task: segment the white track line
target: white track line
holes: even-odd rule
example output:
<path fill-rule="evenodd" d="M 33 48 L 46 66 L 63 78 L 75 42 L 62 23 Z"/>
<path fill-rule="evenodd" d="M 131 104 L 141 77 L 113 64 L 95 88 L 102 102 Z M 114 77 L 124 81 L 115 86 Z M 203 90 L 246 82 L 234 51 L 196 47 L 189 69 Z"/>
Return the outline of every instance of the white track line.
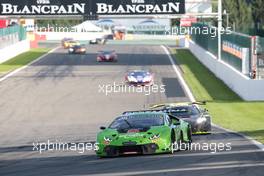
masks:
<path fill-rule="evenodd" d="M 235 164 L 225 165 L 213 166 L 195 167 L 177 168 L 170 169 L 166 169 L 148 170 L 140 171 L 122 172 L 107 173 L 101 174 L 92 174 L 89 176 L 125 176 L 138 175 L 157 174 L 161 174 L 173 172 L 193 171 L 209 170 L 224 169 L 226 169 L 242 168 L 251 167 L 263 167 L 264 165 L 264 163 L 251 163 L 247 164 Z"/>
<path fill-rule="evenodd" d="M 173 58 L 172 58 L 171 54 L 167 48 L 163 45 L 160 46 L 163 48 L 165 52 L 168 56 L 174 70 L 176 74 L 180 81 L 180 82 L 187 94 L 187 95 L 191 102 L 195 102 L 195 99 L 190 89 L 183 78 L 175 63 Z"/>
<path fill-rule="evenodd" d="M 182 157 L 191 157 L 200 156 L 204 157 L 209 156 L 215 156 L 224 155 L 228 156 L 228 155 L 245 154 L 252 154 L 263 153 L 263 151 L 259 149 L 253 149 L 251 150 L 246 150 L 226 151 L 221 151 L 213 153 L 207 151 L 203 152 L 195 151 L 196 150 L 190 151 L 193 153 L 177 153 L 174 155 L 163 155 L 157 156 L 160 158 L 165 158 Z M 153 156 L 148 157 L 151 158 L 153 158 Z"/>
<path fill-rule="evenodd" d="M 1 82 L 12 76 L 17 73 L 21 71 L 22 70 L 23 70 L 29 66 L 42 59 L 48 55 L 49 54 L 53 52 L 59 48 L 60 47 L 57 47 L 51 50 L 47 53 L 34 60 L 28 64 L 17 69 L 16 69 L 13 71 L 0 78 L 0 82 Z"/>
<path fill-rule="evenodd" d="M 244 138 L 250 141 L 251 141 L 251 143 L 255 145 L 260 149 L 263 151 L 264 151 L 264 144 L 261 143 L 257 141 L 250 137 L 238 132 L 233 131 L 229 129 L 226 129 L 222 127 L 215 124 L 211 124 L 214 126 L 217 128 L 218 128 L 227 132 L 236 134 L 243 137 Z"/>
<path fill-rule="evenodd" d="M 191 102 L 194 102 L 195 100 L 195 99 L 190 89 L 183 78 L 176 65 L 171 55 L 171 54 L 167 48 L 163 45 L 161 45 L 165 52 L 168 56 L 171 63 L 180 81 L 188 96 Z M 236 132 L 228 129 L 226 129 L 217 125 L 214 124 L 212 125 L 227 132 L 234 133 L 239 135 L 248 140 L 253 144 L 257 146 L 257 147 L 263 151 L 264 151 L 264 144 L 261 143 L 257 141 L 252 138 L 241 133 Z"/>

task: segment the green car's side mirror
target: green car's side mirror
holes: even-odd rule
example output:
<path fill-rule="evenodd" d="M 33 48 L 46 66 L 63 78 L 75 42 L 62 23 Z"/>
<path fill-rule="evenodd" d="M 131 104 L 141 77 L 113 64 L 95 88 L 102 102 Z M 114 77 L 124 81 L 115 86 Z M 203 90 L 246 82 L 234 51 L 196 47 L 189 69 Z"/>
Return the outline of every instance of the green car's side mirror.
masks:
<path fill-rule="evenodd" d="M 100 127 L 101 130 L 105 130 L 107 128 L 103 126 Z"/>

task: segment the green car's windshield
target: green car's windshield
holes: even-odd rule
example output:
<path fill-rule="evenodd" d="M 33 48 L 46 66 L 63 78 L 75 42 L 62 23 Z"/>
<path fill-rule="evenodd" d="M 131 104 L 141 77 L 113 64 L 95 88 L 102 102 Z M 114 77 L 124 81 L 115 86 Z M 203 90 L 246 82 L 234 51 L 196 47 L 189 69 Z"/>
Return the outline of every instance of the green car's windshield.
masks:
<path fill-rule="evenodd" d="M 143 129 L 148 129 L 153 126 L 160 126 L 164 125 L 164 116 L 161 114 L 130 114 L 132 115 L 127 115 L 119 117 L 108 127 L 112 129 L 117 129 L 118 131 L 125 132 L 131 129 L 136 129 L 146 131 Z"/>

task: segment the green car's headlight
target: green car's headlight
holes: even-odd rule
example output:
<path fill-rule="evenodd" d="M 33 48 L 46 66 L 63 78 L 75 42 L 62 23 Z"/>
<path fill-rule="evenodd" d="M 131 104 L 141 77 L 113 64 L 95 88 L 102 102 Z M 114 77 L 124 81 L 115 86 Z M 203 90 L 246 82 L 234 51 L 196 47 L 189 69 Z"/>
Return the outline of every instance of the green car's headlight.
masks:
<path fill-rule="evenodd" d="M 107 144 L 111 144 L 109 143 L 113 140 L 110 138 L 105 136 L 104 139 L 104 144 L 109 145 Z"/>
<path fill-rule="evenodd" d="M 157 135 L 152 135 L 152 136 L 148 138 L 153 141 L 154 140 L 156 140 L 160 138 L 160 134 L 155 134 Z"/>

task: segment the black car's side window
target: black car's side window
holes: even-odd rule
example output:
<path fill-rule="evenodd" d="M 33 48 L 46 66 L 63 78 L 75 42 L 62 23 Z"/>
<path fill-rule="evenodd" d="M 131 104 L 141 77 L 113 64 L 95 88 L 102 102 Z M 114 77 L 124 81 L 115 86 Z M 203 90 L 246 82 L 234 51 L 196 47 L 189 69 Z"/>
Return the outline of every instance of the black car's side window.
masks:
<path fill-rule="evenodd" d="M 195 115 L 202 113 L 201 112 L 199 108 L 197 106 L 193 105 L 192 108 L 192 114 Z"/>
<path fill-rule="evenodd" d="M 172 124 L 172 120 L 168 117 L 170 116 L 166 116 L 166 118 L 165 118 L 167 122 L 168 125 L 171 125 Z"/>

